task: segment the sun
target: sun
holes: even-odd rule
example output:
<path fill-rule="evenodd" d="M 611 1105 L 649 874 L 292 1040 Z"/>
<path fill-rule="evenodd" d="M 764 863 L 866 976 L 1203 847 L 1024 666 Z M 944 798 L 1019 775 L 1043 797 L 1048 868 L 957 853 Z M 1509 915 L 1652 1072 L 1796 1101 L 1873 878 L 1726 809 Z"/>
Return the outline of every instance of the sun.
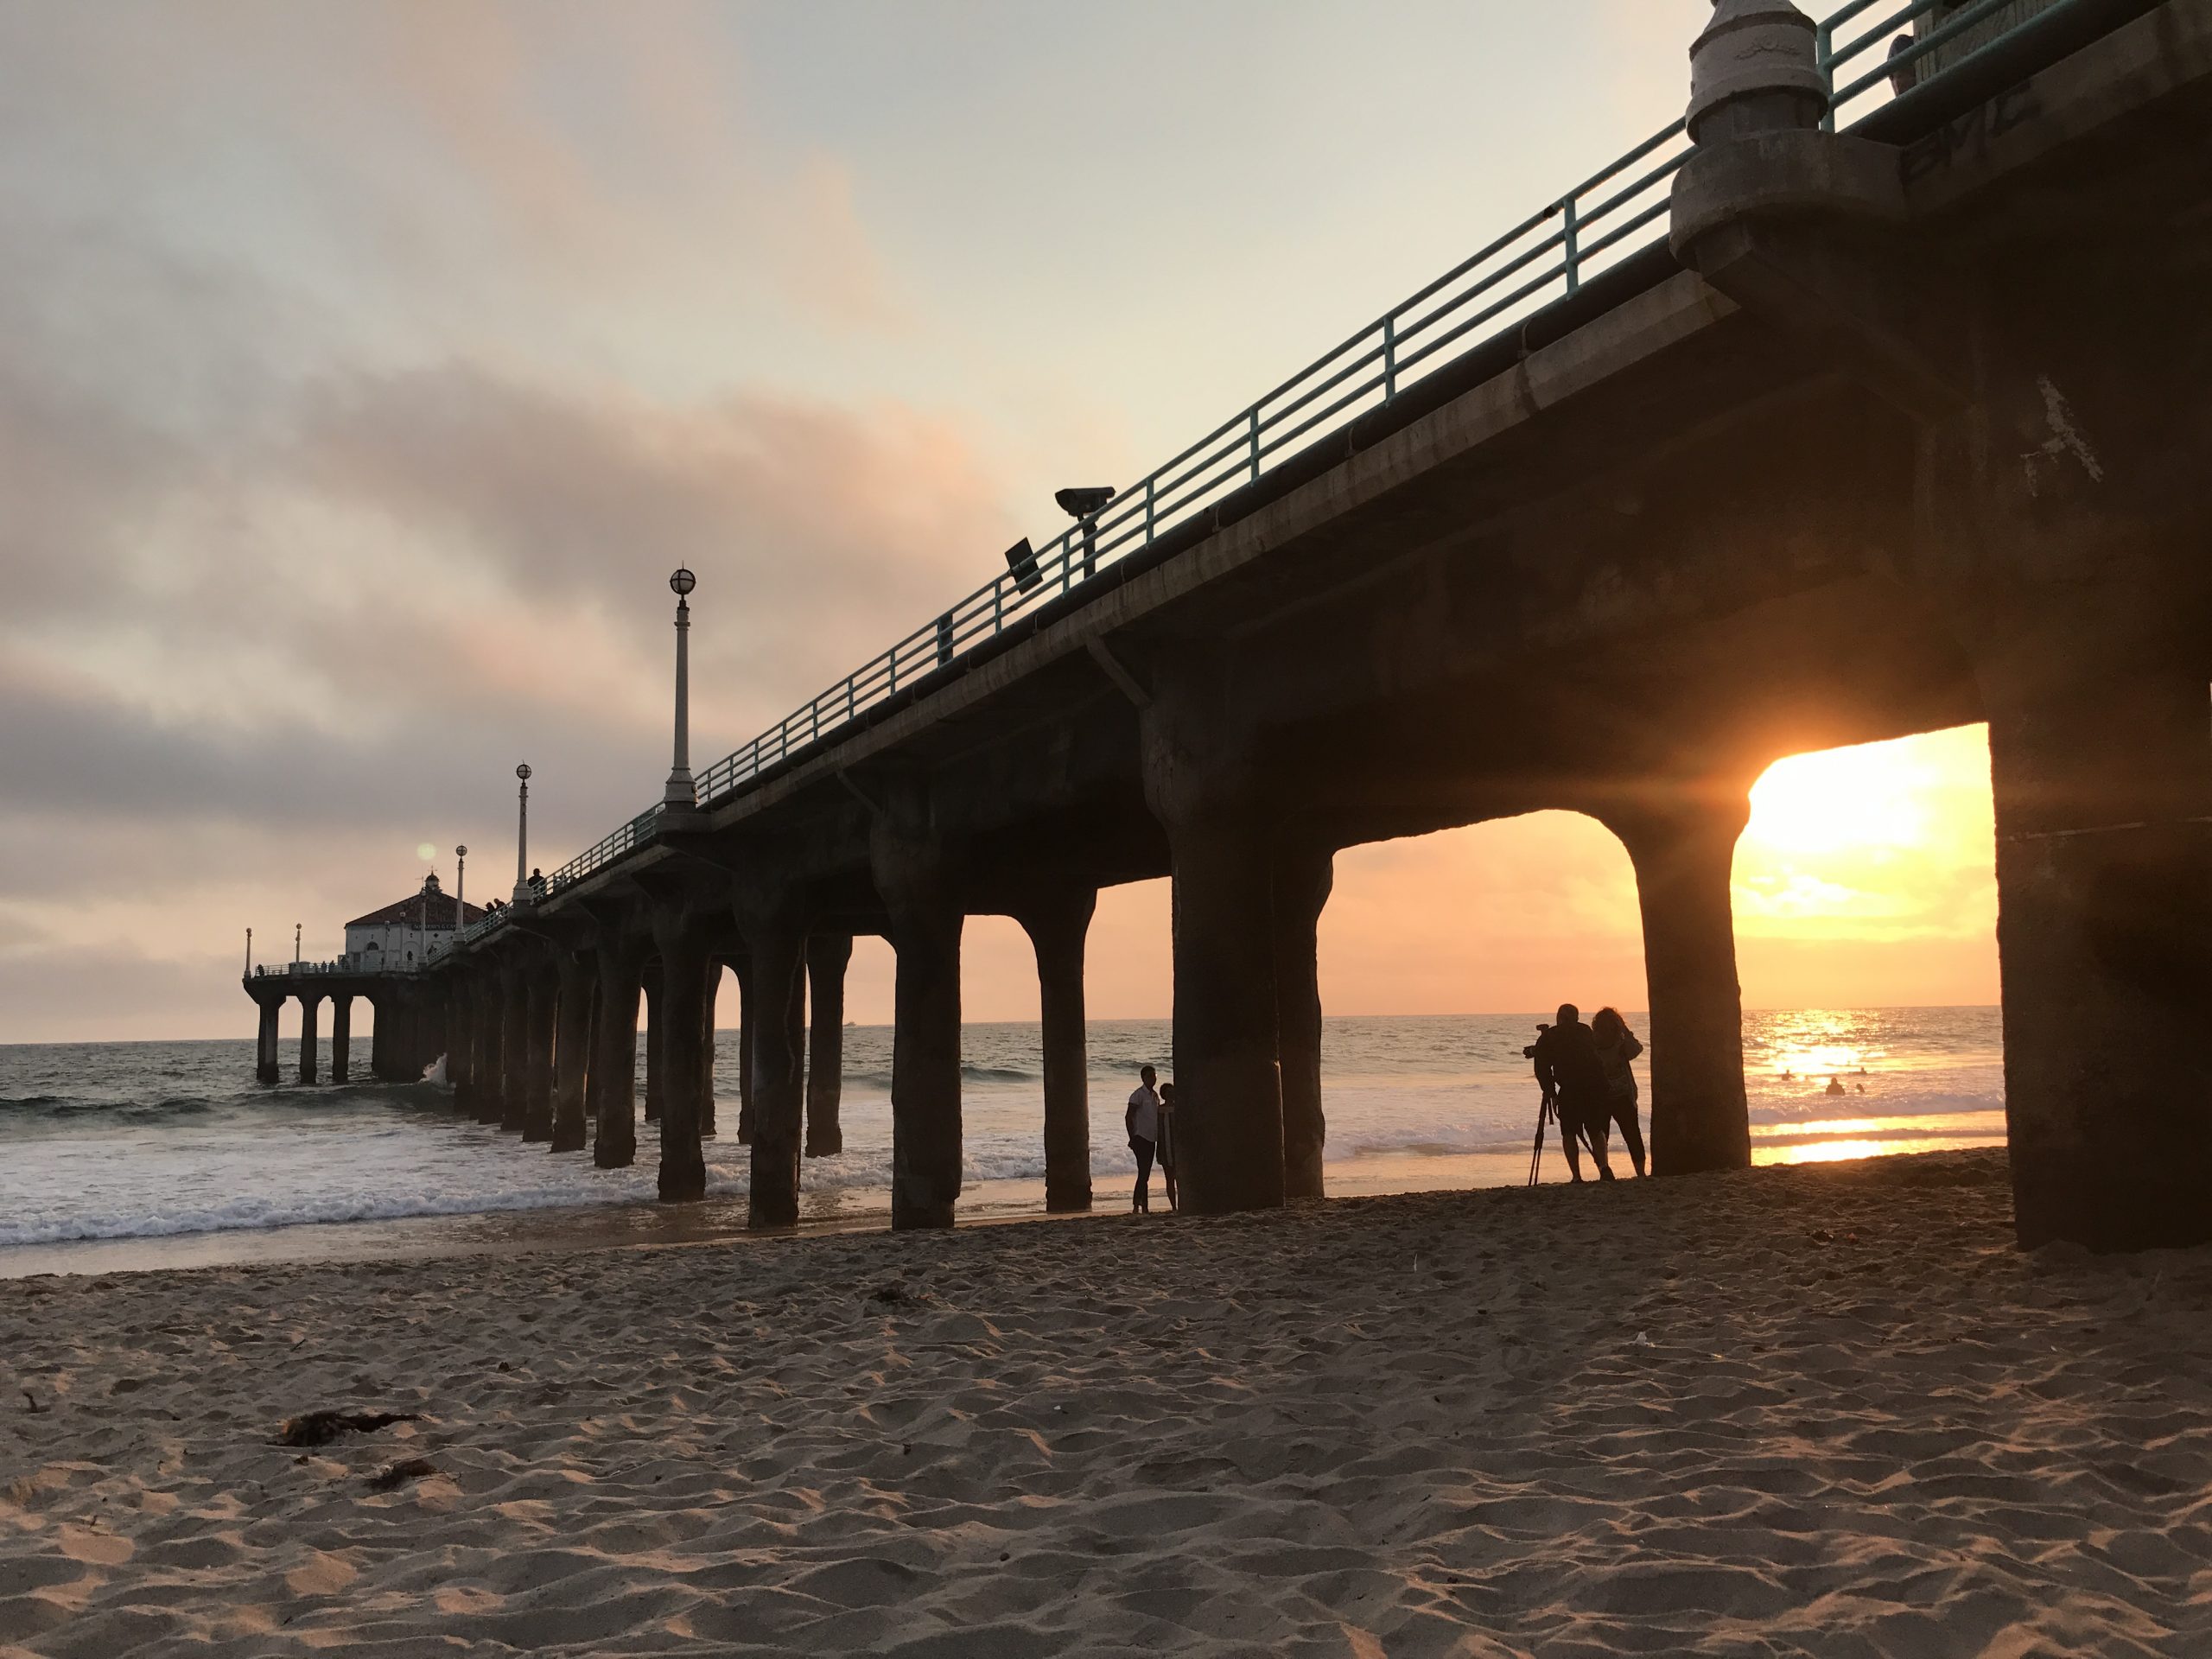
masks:
<path fill-rule="evenodd" d="M 1925 766 L 1907 748 L 1910 740 L 1787 758 L 1772 766 L 1752 788 L 1746 838 L 1775 852 L 1805 855 L 1914 847 L 1926 842 L 1931 828 Z"/>

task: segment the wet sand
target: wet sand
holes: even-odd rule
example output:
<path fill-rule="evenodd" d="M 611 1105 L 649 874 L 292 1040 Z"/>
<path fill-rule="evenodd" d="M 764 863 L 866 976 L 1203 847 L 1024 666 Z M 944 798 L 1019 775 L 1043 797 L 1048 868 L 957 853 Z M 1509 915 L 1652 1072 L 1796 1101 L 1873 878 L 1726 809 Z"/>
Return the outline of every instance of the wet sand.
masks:
<path fill-rule="evenodd" d="M 931 1236 L 843 1235 L 0 1283 L 0 1651 L 66 1655 L 364 1653 L 1092 1655 L 2147 1654 L 2212 1652 L 2212 1250 L 2116 1259 L 2012 1249 L 2002 1154 L 1983 1151 L 1616 1186 L 1332 1200 L 1268 1216 L 1008 1224 Z M 323 1406 L 419 1415 L 315 1449 L 271 1444 L 282 1419 Z"/>

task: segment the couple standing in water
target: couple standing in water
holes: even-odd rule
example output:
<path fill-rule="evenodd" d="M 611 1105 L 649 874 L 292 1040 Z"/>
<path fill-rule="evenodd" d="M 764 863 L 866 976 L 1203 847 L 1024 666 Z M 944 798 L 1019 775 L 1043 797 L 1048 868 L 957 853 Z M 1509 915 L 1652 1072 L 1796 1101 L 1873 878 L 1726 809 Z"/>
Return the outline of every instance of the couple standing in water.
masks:
<path fill-rule="evenodd" d="M 1174 1084 L 1158 1083 L 1156 1069 L 1148 1064 L 1141 1069 L 1139 1087 L 1130 1095 L 1125 1116 L 1129 1146 L 1137 1160 L 1137 1174 L 1133 1196 L 1133 1213 L 1148 1213 L 1150 1176 L 1155 1156 L 1160 1163 L 1170 1209 L 1179 1208 L 1173 1135 L 1174 1116 Z"/>
<path fill-rule="evenodd" d="M 1530 1052 L 1543 1098 L 1543 1113 L 1558 1122 L 1573 1181 L 1583 1182 L 1577 1143 L 1588 1147 L 1600 1180 L 1614 1179 L 1606 1152 L 1611 1128 L 1617 1122 L 1637 1176 L 1646 1173 L 1644 1148 L 1638 1118 L 1637 1088 L 1631 1063 L 1644 1049 L 1617 1010 L 1605 1007 L 1585 1026 L 1575 1004 L 1564 1004 L 1558 1008 L 1555 1025 L 1544 1029 Z"/>

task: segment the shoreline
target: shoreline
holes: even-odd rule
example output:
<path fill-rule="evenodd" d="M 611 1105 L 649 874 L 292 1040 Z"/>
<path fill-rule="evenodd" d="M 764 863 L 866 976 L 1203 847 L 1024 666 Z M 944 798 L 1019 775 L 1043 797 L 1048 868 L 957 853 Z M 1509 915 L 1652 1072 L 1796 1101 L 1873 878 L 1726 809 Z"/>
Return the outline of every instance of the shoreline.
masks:
<path fill-rule="evenodd" d="M 888 1189 L 823 1185 L 805 1194 L 810 1211 L 795 1229 L 755 1233 L 747 1229 L 743 1193 L 712 1193 L 700 1204 L 669 1206 L 646 1201 L 486 1210 L 200 1231 L 75 1239 L 0 1247 L 0 1282 L 45 1275 L 68 1276 L 264 1265 L 425 1261 L 527 1250 L 580 1251 L 890 1231 Z M 1487 1191 L 1523 1187 L 1529 1160 L 1522 1154 L 1399 1151 L 1359 1152 L 1324 1166 L 1327 1199 Z M 969 1184 L 960 1202 L 959 1227 L 1030 1219 L 1080 1220 L 1127 1214 L 1128 1194 L 1115 1176 L 1095 1179 L 1092 1211 L 1059 1214 L 1046 1211 L 1042 1179 L 986 1179 Z M 1754 1165 L 1849 1161 L 1989 1147 L 1987 1135 L 1956 1132 L 1905 1137 L 1881 1145 L 1841 1137 L 1781 1145 L 1773 1135 L 1754 1140 Z M 1544 1185 L 1567 1184 L 1554 1140 L 1543 1161 Z M 1158 1176 L 1153 1192 L 1156 1215 L 1166 1206 Z M 1613 1153 L 1624 1179 L 1627 1167 L 1617 1144 Z"/>

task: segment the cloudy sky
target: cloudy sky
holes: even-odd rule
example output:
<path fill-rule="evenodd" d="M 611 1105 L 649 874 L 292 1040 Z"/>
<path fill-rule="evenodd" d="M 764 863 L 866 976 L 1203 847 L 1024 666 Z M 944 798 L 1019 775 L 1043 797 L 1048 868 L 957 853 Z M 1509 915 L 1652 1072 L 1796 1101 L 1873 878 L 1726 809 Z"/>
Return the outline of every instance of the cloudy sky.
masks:
<path fill-rule="evenodd" d="M 654 798 L 665 762 L 669 569 L 697 569 L 694 756 L 720 755 L 989 575 L 1001 546 L 1054 527 L 1057 484 L 1138 475 L 1256 392 L 1679 112 L 1703 0 L 902 0 L 283 3 L 0 0 L 0 1040 L 246 1034 L 251 1020 L 234 982 L 250 925 L 264 960 L 338 949 L 342 920 L 414 887 L 423 845 L 476 847 L 472 891 L 505 885 L 515 761 L 534 765 L 533 860 L 550 868 Z M 1973 732 L 1783 780 L 1769 797 L 1855 805 L 1759 825 L 1738 866 L 1748 998 L 1757 1003 L 1982 1001 L 1993 995 L 1985 760 Z M 1643 996 L 1627 861 L 1594 825 L 1553 817 L 1346 855 L 1325 937 L 1325 991 L 1343 1013 L 1500 1009 Z M 1103 1015 L 1166 1012 L 1166 894 L 1155 885 L 1109 895 L 1096 937 L 1093 1009 Z M 1008 926 L 973 923 L 967 980 L 975 1017 L 1025 1017 L 1035 1006 L 1025 954 Z M 854 1017 L 888 1017 L 888 956 L 878 944 L 855 959 Z"/>

